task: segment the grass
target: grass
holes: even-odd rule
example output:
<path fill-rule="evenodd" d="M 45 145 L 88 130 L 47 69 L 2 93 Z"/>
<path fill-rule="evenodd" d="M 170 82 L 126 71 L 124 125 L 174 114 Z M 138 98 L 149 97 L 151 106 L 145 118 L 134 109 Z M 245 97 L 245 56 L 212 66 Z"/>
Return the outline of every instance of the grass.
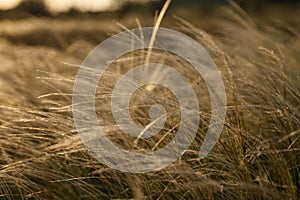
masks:
<path fill-rule="evenodd" d="M 194 25 L 178 17 L 164 24 L 188 34 L 205 46 L 221 72 L 225 83 L 228 101 L 226 121 L 220 140 L 208 157 L 200 160 L 197 155 L 210 118 L 209 97 L 203 80 L 194 76 L 190 65 L 174 55 L 153 51 L 151 61 L 167 63 L 182 72 L 192 84 L 199 84 L 204 91 L 197 91 L 202 113 L 197 137 L 191 146 L 180 159 L 163 170 L 141 174 L 123 173 L 104 166 L 88 154 L 75 129 L 73 122 L 71 108 L 72 89 L 75 75 L 82 60 L 97 43 L 105 38 L 105 32 L 115 33 L 114 29 L 104 30 L 96 19 L 84 19 L 80 30 L 74 20 L 31 19 L 16 21 L 19 26 L 11 26 L 9 21 L 1 21 L 0 57 L 1 61 L 0 78 L 0 198 L 6 199 L 114 199 L 300 199 L 300 126 L 300 91 L 299 28 L 299 23 L 290 17 L 285 21 L 273 21 L 251 18 L 237 7 L 233 7 L 220 9 L 221 17 L 215 17 L 204 24 L 204 29 Z M 122 57 L 111 66 L 112 70 L 107 75 L 107 81 L 100 85 L 96 95 L 101 101 L 97 102 L 98 117 L 106 126 L 109 136 L 116 144 L 134 151 L 149 150 L 156 146 L 160 137 L 139 142 L 137 146 L 119 130 L 114 129 L 108 105 L 110 95 L 103 92 L 111 90 L 115 80 L 131 66 L 141 62 L 148 56 L 142 51 Z M 137 92 L 132 100 L 133 105 L 141 105 L 145 100 L 149 100 L 144 107 L 132 107 L 133 116 L 138 117 L 136 123 L 147 124 L 149 106 L 156 102 L 173 105 L 166 108 L 172 111 L 179 107 L 170 91 L 158 86 L 149 91 L 147 87 Z M 169 118 L 159 137 L 176 130 L 179 118 Z M 173 138 L 171 133 L 161 145 L 169 142 Z M 130 25 L 131 21 L 125 18 L 124 23 Z M 103 20 L 103 24 L 110 24 L 109 20 Z M 59 28 L 68 25 L 64 30 Z M 34 37 L 29 33 L 36 33 Z M 113 26 L 117 30 L 121 29 Z"/>

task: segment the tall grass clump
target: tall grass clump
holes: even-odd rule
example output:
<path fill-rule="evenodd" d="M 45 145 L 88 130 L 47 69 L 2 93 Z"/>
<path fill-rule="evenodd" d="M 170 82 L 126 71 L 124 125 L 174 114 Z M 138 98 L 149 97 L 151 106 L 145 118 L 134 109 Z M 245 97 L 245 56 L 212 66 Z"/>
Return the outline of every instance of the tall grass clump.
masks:
<path fill-rule="evenodd" d="M 191 65 L 176 55 L 158 51 L 151 52 L 151 61 L 162 63 L 173 67 L 182 73 L 193 86 L 204 89 L 197 92 L 201 109 L 200 125 L 195 141 L 180 159 L 163 170 L 141 174 L 134 174 L 119 172 L 100 163 L 90 155 L 77 134 L 72 117 L 72 92 L 75 75 L 83 59 L 94 45 L 87 41 L 76 41 L 64 49 L 47 47 L 40 45 L 17 45 L 5 39 L 0 39 L 0 56 L 3 66 L 0 71 L 0 197 L 4 199 L 192 199 L 300 199 L 300 89 L 299 30 L 290 31 L 288 24 L 275 24 L 253 20 L 233 3 L 231 8 L 222 8 L 223 16 L 212 21 L 213 25 L 204 30 L 179 17 L 174 17 L 177 23 L 176 29 L 189 35 L 205 47 L 221 71 L 227 94 L 227 115 L 222 134 L 217 144 L 209 156 L 203 159 L 198 159 L 198 152 L 206 132 L 210 117 L 210 101 L 205 84 L 201 78 L 194 75 Z M 96 96 L 97 101 L 96 105 L 99 121 L 103 121 L 106 132 L 110 139 L 120 146 L 136 151 L 151 150 L 160 148 L 174 137 L 179 118 L 168 119 L 160 136 L 136 143 L 122 133 L 115 126 L 109 107 L 110 93 L 116 81 L 129 67 L 143 63 L 147 57 L 147 51 L 140 50 L 121 57 L 118 61 L 114 62 L 99 86 Z M 157 86 L 149 85 L 136 92 L 132 102 L 131 112 L 140 124 L 147 125 L 149 117 L 147 107 L 157 102 L 167 105 L 167 111 L 176 111 L 178 104 L 171 91 Z M 163 141 L 159 140 L 166 133 L 170 133 Z"/>

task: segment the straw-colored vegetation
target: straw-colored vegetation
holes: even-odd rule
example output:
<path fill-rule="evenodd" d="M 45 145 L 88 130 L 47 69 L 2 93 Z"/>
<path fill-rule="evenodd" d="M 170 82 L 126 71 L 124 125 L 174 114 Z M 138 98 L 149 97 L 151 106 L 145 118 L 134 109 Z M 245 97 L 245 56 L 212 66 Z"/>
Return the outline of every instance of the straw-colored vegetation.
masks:
<path fill-rule="evenodd" d="M 228 101 L 226 122 L 220 140 L 207 158 L 199 160 L 198 152 L 210 118 L 209 96 L 201 79 L 194 78 L 189 64 L 180 59 L 175 61 L 173 56 L 154 51 L 151 58 L 155 61 L 171 64 L 180 71 L 194 84 L 199 84 L 203 89 L 197 93 L 200 100 L 201 112 L 201 122 L 196 140 L 179 160 L 161 171 L 138 174 L 122 173 L 103 165 L 88 154 L 77 133 L 73 123 L 71 105 L 73 83 L 78 67 L 88 53 L 95 45 L 106 37 L 105 32 L 114 33 L 113 29 L 104 30 L 112 22 L 89 19 L 72 21 L 48 19 L 31 19 L 15 21 L 0 21 L 1 32 L 0 51 L 0 199 L 180 199 L 300 199 L 300 193 L 300 48 L 299 21 L 291 24 L 288 20 L 274 23 L 266 20 L 252 20 L 241 10 L 234 5 L 230 8 L 223 8 L 219 11 L 223 15 L 209 20 L 204 30 L 176 16 L 173 20 L 177 23 L 175 28 L 189 35 L 204 45 L 221 72 L 225 83 Z M 107 92 L 128 62 L 124 59 L 115 65 L 114 77 L 103 82 L 97 93 L 100 100 L 97 102 L 98 116 L 100 121 L 111 120 L 111 116 L 106 105 L 109 95 L 100 90 L 102 88 Z M 135 150 L 157 148 L 158 138 L 140 142 L 138 147 L 125 142 L 124 135 L 114 136 L 119 130 L 109 129 L 108 133 L 114 142 Z M 160 102 L 178 107 L 170 91 L 160 87 L 148 90 L 147 94 Z M 133 107 L 132 114 L 141 120 L 136 123 L 147 124 L 147 108 Z M 144 57 L 142 51 L 130 56 L 129 63 L 138 64 Z M 153 103 L 142 94 L 143 90 L 136 93 L 132 103 L 139 103 L 143 100 L 148 100 L 147 104 Z M 165 132 L 172 130 L 179 119 L 169 119 Z M 167 137 L 165 143 L 173 138 Z"/>

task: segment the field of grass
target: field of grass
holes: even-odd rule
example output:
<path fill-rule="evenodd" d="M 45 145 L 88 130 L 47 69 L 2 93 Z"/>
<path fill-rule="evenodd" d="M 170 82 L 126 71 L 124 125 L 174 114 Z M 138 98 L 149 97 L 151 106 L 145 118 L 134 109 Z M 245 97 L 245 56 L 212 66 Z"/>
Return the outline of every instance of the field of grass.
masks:
<path fill-rule="evenodd" d="M 213 13 L 190 18 L 191 13 L 179 14 L 186 20 L 168 13 L 161 26 L 178 30 L 192 37 L 204 46 L 222 73 L 227 95 L 227 115 L 222 134 L 217 144 L 209 156 L 203 159 L 198 159 L 198 152 L 206 132 L 210 116 L 210 100 L 202 78 L 195 78 L 189 64 L 171 55 L 154 51 L 151 60 L 163 63 L 167 63 L 180 71 L 194 85 L 200 85 L 203 90 L 196 92 L 201 110 L 200 126 L 195 140 L 182 157 L 169 166 L 159 171 L 140 174 L 124 173 L 110 168 L 100 163 L 88 153 L 75 128 L 72 116 L 72 93 L 75 76 L 83 60 L 96 45 L 111 35 L 123 30 L 126 26 L 132 28 L 138 26 L 139 22 L 146 26 L 152 26 L 153 16 L 139 13 L 128 13 L 124 16 L 115 18 L 120 24 L 114 21 L 112 15 L 102 14 L 56 18 L 46 17 L 8 20 L 0 19 L 0 190 L 0 199 L 291 199 L 295 200 L 300 198 L 300 32 L 300 21 L 296 19 L 299 7 L 280 13 L 280 7 L 259 15 L 252 14 L 248 15 L 234 4 L 232 6 L 219 8 Z M 112 66 L 111 76 L 99 86 L 96 96 L 100 101 L 96 103 L 98 119 L 107 126 L 107 134 L 116 144 L 134 151 L 140 151 L 158 148 L 163 144 L 170 142 L 174 134 L 158 145 L 159 138 L 154 137 L 135 146 L 118 130 L 112 128 L 113 120 L 109 111 L 109 92 L 119 75 L 125 71 L 129 64 L 138 64 L 144 60 L 143 52 L 137 52 L 133 55 L 126 55 Z M 131 103 L 149 103 L 144 107 L 132 107 L 132 114 L 138 119 L 136 123 L 146 125 L 149 117 L 146 110 L 154 102 L 147 102 L 148 97 L 141 92 L 135 93 L 136 97 Z M 173 106 L 170 110 L 178 107 L 170 91 L 158 87 L 147 92 L 153 99 Z M 170 118 L 160 136 L 173 131 L 179 118 Z"/>

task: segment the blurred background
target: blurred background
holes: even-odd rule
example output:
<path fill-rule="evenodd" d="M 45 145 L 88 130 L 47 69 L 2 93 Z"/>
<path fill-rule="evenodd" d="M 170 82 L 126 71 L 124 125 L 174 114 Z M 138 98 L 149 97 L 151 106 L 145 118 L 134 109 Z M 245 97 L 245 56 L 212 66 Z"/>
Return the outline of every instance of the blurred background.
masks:
<path fill-rule="evenodd" d="M 0 37 L 14 43 L 36 44 L 62 48 L 64 49 L 78 39 L 82 39 L 96 43 L 103 40 L 107 35 L 106 34 L 118 22 L 128 27 L 137 27 L 136 18 L 138 18 L 143 26 L 152 26 L 155 14 L 163 7 L 164 0 L 0 0 Z M 176 23 L 172 16 L 174 15 L 179 16 L 200 27 L 210 30 L 214 27 L 213 19 L 222 19 L 226 14 L 222 8 L 229 6 L 234 1 L 218 0 L 173 0 L 163 21 L 162 25 L 171 28 Z M 234 2 L 244 10 L 254 21 L 259 19 L 259 23 L 282 20 L 294 28 L 297 28 L 298 22 L 297 16 L 300 12 L 300 1 L 294 0 L 235 0 Z M 45 36 L 46 33 L 48 37 L 46 41 Z"/>
<path fill-rule="evenodd" d="M 17 12 L 28 12 L 35 15 L 49 14 L 56 15 L 60 13 L 66 13 L 71 11 L 84 12 L 104 12 L 111 11 L 124 10 L 128 9 L 128 6 L 135 6 L 151 8 L 155 8 L 160 5 L 165 1 L 162 0 L 0 0 L 0 10 L 4 11 L 13 10 L 17 15 Z M 264 6 L 270 6 L 295 5 L 299 6 L 299 0 L 235 0 L 234 2 L 238 3 L 241 7 L 247 10 L 251 10 L 258 11 Z M 172 0 L 172 8 L 202 8 L 213 7 L 221 5 L 228 4 L 229 1 L 225 0 Z"/>

